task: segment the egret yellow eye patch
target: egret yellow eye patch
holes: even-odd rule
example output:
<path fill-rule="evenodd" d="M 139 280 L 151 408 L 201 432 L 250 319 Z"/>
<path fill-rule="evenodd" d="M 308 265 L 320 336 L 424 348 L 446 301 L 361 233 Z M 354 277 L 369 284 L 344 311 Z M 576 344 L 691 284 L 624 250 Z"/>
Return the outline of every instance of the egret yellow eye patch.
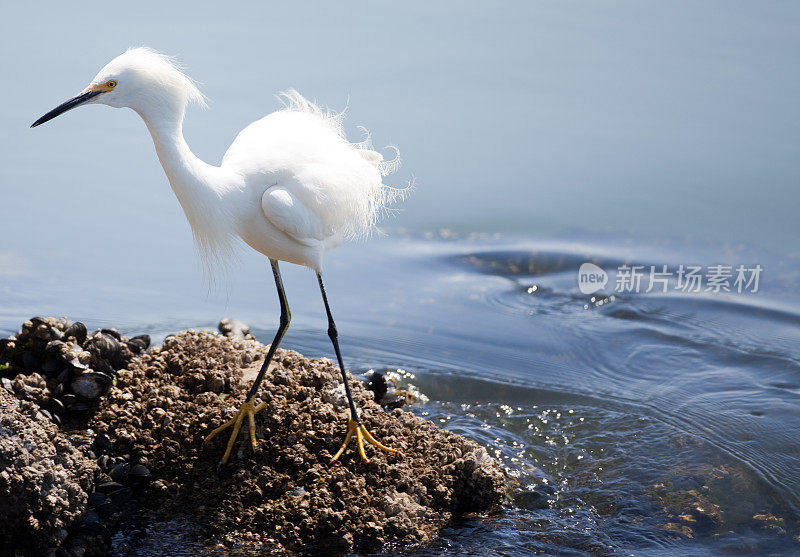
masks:
<path fill-rule="evenodd" d="M 89 86 L 88 90 L 91 91 L 108 92 L 112 90 L 116 87 L 117 83 L 115 80 L 111 80 L 101 84 L 93 84 Z"/>

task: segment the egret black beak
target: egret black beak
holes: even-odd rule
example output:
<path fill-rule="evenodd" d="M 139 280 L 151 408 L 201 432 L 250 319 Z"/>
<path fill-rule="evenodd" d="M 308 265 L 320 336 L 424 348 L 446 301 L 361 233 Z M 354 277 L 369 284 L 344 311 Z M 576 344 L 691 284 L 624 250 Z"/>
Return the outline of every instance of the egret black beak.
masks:
<path fill-rule="evenodd" d="M 48 121 L 58 116 L 63 113 L 72 109 L 86 102 L 92 98 L 104 92 L 100 90 L 91 90 L 80 94 L 58 106 L 44 115 L 32 124 L 31 128 L 35 127 Z"/>

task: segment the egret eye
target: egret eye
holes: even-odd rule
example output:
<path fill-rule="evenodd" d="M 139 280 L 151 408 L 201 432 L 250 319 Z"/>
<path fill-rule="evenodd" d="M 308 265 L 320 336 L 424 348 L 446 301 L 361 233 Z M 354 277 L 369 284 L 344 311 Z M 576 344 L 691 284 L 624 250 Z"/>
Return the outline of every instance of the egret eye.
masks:
<path fill-rule="evenodd" d="M 111 80 L 107 82 L 107 86 L 111 88 L 114 88 L 117 84 L 118 83 L 114 80 Z"/>

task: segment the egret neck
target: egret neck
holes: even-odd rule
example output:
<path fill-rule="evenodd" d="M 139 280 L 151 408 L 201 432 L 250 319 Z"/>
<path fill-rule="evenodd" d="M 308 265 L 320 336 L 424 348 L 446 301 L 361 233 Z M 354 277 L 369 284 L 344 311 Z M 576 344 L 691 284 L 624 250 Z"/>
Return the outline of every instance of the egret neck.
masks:
<path fill-rule="evenodd" d="M 165 111 L 163 105 L 160 110 L 134 109 L 143 119 L 153 139 L 158 158 L 199 243 L 201 248 L 214 248 L 221 244 L 220 239 L 231 236 L 234 232 L 231 228 L 231 217 L 225 193 L 235 186 L 236 175 L 220 167 L 211 165 L 203 161 L 192 152 L 183 135 L 183 121 L 185 109 L 177 106 Z"/>

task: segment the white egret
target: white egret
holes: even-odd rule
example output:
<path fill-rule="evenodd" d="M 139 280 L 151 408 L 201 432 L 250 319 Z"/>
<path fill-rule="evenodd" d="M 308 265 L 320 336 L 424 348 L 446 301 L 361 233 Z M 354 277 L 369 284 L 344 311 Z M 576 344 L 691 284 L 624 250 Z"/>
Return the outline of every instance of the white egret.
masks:
<path fill-rule="evenodd" d="M 204 97 L 192 80 L 183 73 L 170 58 L 145 47 L 130 49 L 107 64 L 81 93 L 41 117 L 30 127 L 35 127 L 75 107 L 93 103 L 134 109 L 143 119 L 153 139 L 160 162 L 190 224 L 196 243 L 207 260 L 221 260 L 230 252 L 237 237 L 270 259 L 281 310 L 278 330 L 246 399 L 232 420 L 211 432 L 205 441 L 231 426 L 233 430 L 221 462 L 227 462 L 244 420 L 248 421 L 251 443 L 256 446 L 254 415 L 266 406 L 256 403 L 257 392 L 276 350 L 290 323 L 290 312 L 281 279 L 279 260 L 306 266 L 316 272 L 328 321 L 328 332 L 337 359 L 349 405 L 346 438 L 332 460 L 337 460 L 354 437 L 360 457 L 366 462 L 364 440 L 385 452 L 397 452 L 374 439 L 361 421 L 351 393 L 338 342 L 338 335 L 322 280 L 323 255 L 346 238 L 368 235 L 385 206 L 404 191 L 384 186 L 381 178 L 395 169 L 398 160 L 384 161 L 382 155 L 370 149 L 369 142 L 349 143 L 342 130 L 341 115 L 329 113 L 292 90 L 282 94 L 286 107 L 254 122 L 240 132 L 217 167 L 206 163 L 194 155 L 183 137 L 182 124 L 188 103 L 205 104 Z"/>

